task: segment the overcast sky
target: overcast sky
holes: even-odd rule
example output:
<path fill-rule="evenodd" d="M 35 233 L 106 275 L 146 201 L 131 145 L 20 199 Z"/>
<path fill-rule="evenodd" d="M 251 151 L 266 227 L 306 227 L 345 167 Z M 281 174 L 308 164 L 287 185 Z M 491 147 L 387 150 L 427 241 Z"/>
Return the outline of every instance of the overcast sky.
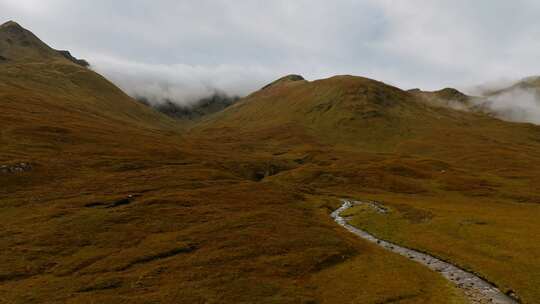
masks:
<path fill-rule="evenodd" d="M 215 89 L 235 94 L 245 94 L 285 74 L 298 73 L 310 80 L 340 74 L 353 74 L 377 79 L 406 89 L 415 87 L 434 89 L 450 86 L 461 88 L 486 82 L 540 74 L 540 1 L 534 0 L 332 0 L 134 0 L 126 1 L 97 0 L 87 1 L 59 0 L 0 0 L 0 22 L 12 19 L 33 32 L 53 47 L 70 50 L 75 56 L 85 58 L 100 72 L 131 93 L 167 97 L 183 100 L 197 97 Z"/>

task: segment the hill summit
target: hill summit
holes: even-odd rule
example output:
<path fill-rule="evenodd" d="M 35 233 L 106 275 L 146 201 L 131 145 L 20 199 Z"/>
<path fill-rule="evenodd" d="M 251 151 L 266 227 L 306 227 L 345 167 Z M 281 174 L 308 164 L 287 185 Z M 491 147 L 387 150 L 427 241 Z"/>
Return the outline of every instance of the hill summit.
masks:
<path fill-rule="evenodd" d="M 203 129 L 210 128 L 216 132 L 232 129 L 258 133 L 277 132 L 287 136 L 292 133 L 276 131 L 286 126 L 298 131 L 305 132 L 307 136 L 320 139 L 324 141 L 355 144 L 364 143 L 376 144 L 402 134 L 409 122 L 417 117 L 431 117 L 422 111 L 420 104 L 415 101 L 412 95 L 395 87 L 368 78 L 345 75 L 318 80 L 308 81 L 292 76 L 286 76 L 275 81 L 269 85 L 245 98 L 198 126 Z"/>
<path fill-rule="evenodd" d="M 440 90 L 434 91 L 423 91 L 419 89 L 414 89 L 407 91 L 418 99 L 433 105 L 448 107 L 455 109 L 466 110 L 472 110 L 474 97 L 465 94 L 454 88 L 445 88 Z"/>
<path fill-rule="evenodd" d="M 8 21 L 1 25 L 0 26 L 0 63 L 19 62 L 27 62 L 50 61 L 66 59 L 78 65 L 86 67 L 90 65 L 84 60 L 78 59 L 72 56 L 69 51 L 61 50 L 63 51 L 55 50 L 39 39 L 39 38 L 16 22 L 12 21 Z"/>
<path fill-rule="evenodd" d="M 305 81 L 304 77 L 300 75 L 292 74 L 291 74 L 280 78 L 263 87 L 262 89 L 266 89 L 271 87 L 289 83 L 301 81 Z"/>

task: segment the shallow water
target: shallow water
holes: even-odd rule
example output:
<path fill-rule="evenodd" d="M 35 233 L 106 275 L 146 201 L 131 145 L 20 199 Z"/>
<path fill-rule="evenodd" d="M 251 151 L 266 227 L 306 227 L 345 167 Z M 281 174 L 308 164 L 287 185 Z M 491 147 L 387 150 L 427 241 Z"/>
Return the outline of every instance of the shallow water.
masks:
<path fill-rule="evenodd" d="M 440 274 L 460 288 L 473 304 L 482 303 L 505 304 L 517 304 L 518 301 L 503 293 L 492 284 L 471 273 L 464 270 L 454 265 L 441 260 L 427 254 L 410 249 L 379 239 L 372 235 L 349 224 L 346 219 L 341 216 L 344 211 L 363 202 L 354 202 L 343 199 L 343 205 L 331 214 L 332 217 L 337 223 L 356 235 L 364 239 L 374 243 L 388 250 L 406 257 L 440 273 Z"/>

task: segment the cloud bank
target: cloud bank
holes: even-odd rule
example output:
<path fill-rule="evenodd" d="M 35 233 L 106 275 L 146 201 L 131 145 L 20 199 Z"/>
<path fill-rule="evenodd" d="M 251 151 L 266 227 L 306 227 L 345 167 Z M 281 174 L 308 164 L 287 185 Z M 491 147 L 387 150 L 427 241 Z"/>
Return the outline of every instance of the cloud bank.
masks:
<path fill-rule="evenodd" d="M 540 102 L 536 90 L 524 90 L 516 89 L 491 98 L 488 100 L 489 107 L 500 117 L 507 120 L 518 122 L 528 122 L 536 124 L 540 124 Z"/>
<path fill-rule="evenodd" d="M 136 97 L 144 97 L 154 104 L 168 100 L 183 105 L 188 105 L 196 101 L 222 91 L 231 96 L 242 96 L 247 94 L 256 87 L 262 87 L 268 78 L 272 77 L 271 72 L 263 67 L 231 65 L 206 66 L 202 65 L 174 64 L 146 64 L 109 58 L 95 57 L 99 59 L 94 62 L 92 68 L 98 71 L 116 84 L 130 95 Z"/>
<path fill-rule="evenodd" d="M 515 85 L 494 94 L 488 91 L 488 95 L 482 100 L 477 100 L 477 105 L 491 113 L 498 118 L 509 121 L 518 122 L 526 122 L 540 125 L 540 88 L 526 87 Z"/>

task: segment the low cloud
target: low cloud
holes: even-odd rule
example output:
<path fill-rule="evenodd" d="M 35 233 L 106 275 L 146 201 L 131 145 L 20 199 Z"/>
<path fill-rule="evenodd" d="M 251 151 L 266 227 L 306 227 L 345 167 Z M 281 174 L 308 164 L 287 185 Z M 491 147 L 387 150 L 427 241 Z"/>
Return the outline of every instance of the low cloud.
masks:
<path fill-rule="evenodd" d="M 276 77 L 273 73 L 262 67 L 250 66 L 221 65 L 213 66 L 178 64 L 149 64 L 126 61 L 108 57 L 95 56 L 99 59 L 92 62 L 92 68 L 112 81 L 131 96 L 136 97 L 144 97 L 152 103 L 160 103 L 166 100 L 182 105 L 189 105 L 198 100 L 220 92 L 233 96 L 244 96 L 267 83 L 268 79 Z"/>
<path fill-rule="evenodd" d="M 540 124 L 540 97 L 537 89 L 529 88 L 522 88 L 516 87 L 494 95 L 486 97 L 486 101 L 481 104 L 482 107 L 486 108 L 497 117 L 502 118 L 500 119 L 516 122 L 526 122 L 536 124 Z"/>
<path fill-rule="evenodd" d="M 480 84 L 465 86 L 461 88 L 462 91 L 471 96 L 485 96 L 489 95 L 494 92 L 506 89 L 516 84 L 522 80 L 521 78 L 514 78 L 503 77 L 486 82 Z"/>

